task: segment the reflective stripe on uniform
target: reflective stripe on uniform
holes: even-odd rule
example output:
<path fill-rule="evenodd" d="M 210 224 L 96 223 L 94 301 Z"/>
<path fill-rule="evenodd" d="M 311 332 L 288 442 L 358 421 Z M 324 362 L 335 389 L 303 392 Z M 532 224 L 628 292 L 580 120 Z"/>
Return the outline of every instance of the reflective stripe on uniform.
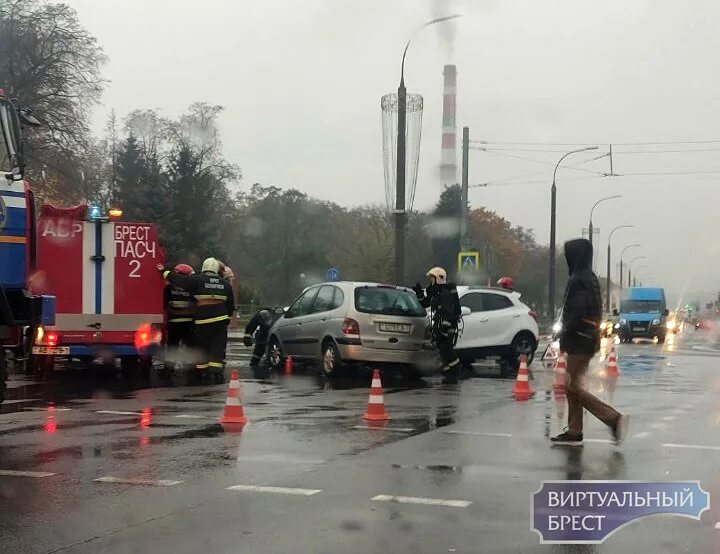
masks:
<path fill-rule="evenodd" d="M 226 315 L 222 315 L 222 316 L 199 320 L 195 320 L 195 324 L 206 324 L 218 322 L 228 320 L 230 319 L 230 316 Z"/>
<path fill-rule="evenodd" d="M 164 270 L 162 274 L 163 279 L 167 279 L 168 275 L 172 272 L 169 270 Z"/>
<path fill-rule="evenodd" d="M 209 362 L 208 365 L 210 367 L 216 368 L 220 368 L 224 367 L 224 365 L 223 363 L 215 362 Z"/>
<path fill-rule="evenodd" d="M 171 307 L 180 308 L 188 308 L 192 306 L 191 302 L 189 301 L 171 301 L 167 304 Z"/>
<path fill-rule="evenodd" d="M 205 369 L 209 367 L 209 364 L 196 364 L 196 369 Z"/>
<path fill-rule="evenodd" d="M 193 318 L 175 318 L 167 320 L 170 323 L 175 323 L 192 322 L 193 320 Z"/>
<path fill-rule="evenodd" d="M 200 294 L 198 295 L 194 295 L 195 300 L 220 300 L 224 301 L 227 299 L 227 295 L 204 295 Z"/>

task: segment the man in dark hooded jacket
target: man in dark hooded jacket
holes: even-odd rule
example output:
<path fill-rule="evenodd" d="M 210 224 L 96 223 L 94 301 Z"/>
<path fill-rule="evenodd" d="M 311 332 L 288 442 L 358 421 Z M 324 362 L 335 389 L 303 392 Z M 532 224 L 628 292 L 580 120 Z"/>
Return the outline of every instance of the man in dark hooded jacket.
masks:
<path fill-rule="evenodd" d="M 602 316 L 602 304 L 600 287 L 597 277 L 592 270 L 593 249 L 591 243 L 586 239 L 576 239 L 565 242 L 564 251 L 569 270 L 569 280 L 566 288 L 562 319 L 562 329 L 560 335 L 560 351 L 568 354 L 566 392 L 568 404 L 568 430 L 550 440 L 556 445 L 583 446 L 583 409 L 585 408 L 609 427 L 617 444 L 621 443 L 627 432 L 628 416 L 619 413 L 613 408 L 585 390 L 583 380 L 590 361 L 600 347 L 600 324 Z"/>

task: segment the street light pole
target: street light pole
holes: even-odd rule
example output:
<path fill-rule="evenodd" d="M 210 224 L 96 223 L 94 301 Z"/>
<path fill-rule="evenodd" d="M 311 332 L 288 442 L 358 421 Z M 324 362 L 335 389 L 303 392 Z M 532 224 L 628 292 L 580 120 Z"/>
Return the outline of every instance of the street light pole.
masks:
<path fill-rule="evenodd" d="M 553 319 L 555 315 L 555 296 L 556 264 L 555 256 L 556 246 L 556 177 L 557 171 L 562 161 L 569 156 L 576 153 L 593 150 L 598 150 L 598 145 L 584 148 L 573 150 L 566 153 L 559 159 L 554 169 L 551 190 L 551 208 L 549 260 L 548 307 L 549 314 Z"/>
<path fill-rule="evenodd" d="M 623 256 L 626 250 L 632 248 L 641 246 L 641 244 L 637 243 L 636 244 L 632 244 L 627 246 L 621 251 L 620 262 L 620 289 L 622 292 L 623 286 Z"/>
<path fill-rule="evenodd" d="M 596 202 L 591 209 L 590 213 L 589 224 L 589 239 L 592 246 L 593 243 L 593 214 L 596 207 L 603 202 L 608 201 L 614 199 L 622 198 L 622 195 L 615 195 L 602 198 Z"/>
<path fill-rule="evenodd" d="M 453 15 L 434 19 L 424 24 L 416 30 L 406 44 L 402 54 L 400 83 L 398 89 L 398 113 L 397 136 L 396 169 L 396 190 L 395 223 L 395 254 L 394 258 L 395 272 L 395 279 L 397 284 L 403 284 L 405 277 L 405 234 L 407 217 L 405 200 L 406 196 L 406 127 L 407 93 L 404 81 L 404 65 L 408 49 L 413 38 L 423 29 L 429 26 L 459 17 L 459 15 Z"/>
<path fill-rule="evenodd" d="M 635 225 L 621 225 L 614 228 L 610 233 L 608 238 L 607 255 L 606 289 L 606 309 L 609 314 L 610 310 L 610 301 L 611 279 L 611 241 L 614 234 L 617 231 L 624 228 L 631 228 Z"/>
<path fill-rule="evenodd" d="M 642 276 L 640 276 L 639 273 L 644 270 L 649 269 L 650 265 L 641 265 L 640 267 L 636 268 L 634 277 L 633 278 L 633 287 L 635 287 L 637 282 L 637 279 Z M 642 286 L 642 284 L 639 285 Z"/>
<path fill-rule="evenodd" d="M 633 286 L 631 277 L 632 265 L 635 261 L 643 259 L 648 259 L 648 257 L 646 256 L 638 256 L 634 258 L 628 263 L 628 287 L 629 287 Z"/>

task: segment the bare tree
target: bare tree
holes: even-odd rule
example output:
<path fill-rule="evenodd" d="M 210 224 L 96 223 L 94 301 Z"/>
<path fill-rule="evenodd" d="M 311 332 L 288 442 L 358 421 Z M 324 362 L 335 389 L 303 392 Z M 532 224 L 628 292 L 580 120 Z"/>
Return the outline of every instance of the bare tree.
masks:
<path fill-rule="evenodd" d="M 28 145 L 30 175 L 38 178 L 43 170 L 47 175 L 40 182 L 54 182 L 55 188 L 44 192 L 49 196 L 58 195 L 76 197 L 82 195 L 82 186 L 78 185 L 80 174 L 80 160 L 90 148 L 89 120 L 92 106 L 98 101 L 105 83 L 101 77 L 101 69 L 107 59 L 96 40 L 81 24 L 74 10 L 63 3 L 42 3 L 37 0 L 0 0 L 0 84 L 9 96 L 17 98 L 21 104 L 32 108 L 43 125 L 31 135 Z"/>

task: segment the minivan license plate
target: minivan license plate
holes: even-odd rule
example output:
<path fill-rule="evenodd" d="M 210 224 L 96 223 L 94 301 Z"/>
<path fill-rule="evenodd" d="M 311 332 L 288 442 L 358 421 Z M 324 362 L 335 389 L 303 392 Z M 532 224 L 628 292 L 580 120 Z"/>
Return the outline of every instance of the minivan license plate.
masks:
<path fill-rule="evenodd" d="M 411 330 L 411 325 L 407 324 L 389 323 L 379 323 L 379 330 L 382 332 L 396 333 L 405 334 L 409 334 Z"/>
<path fill-rule="evenodd" d="M 633 330 L 635 332 L 641 332 L 645 331 L 645 328 L 643 327 L 633 327 L 632 331 Z"/>

